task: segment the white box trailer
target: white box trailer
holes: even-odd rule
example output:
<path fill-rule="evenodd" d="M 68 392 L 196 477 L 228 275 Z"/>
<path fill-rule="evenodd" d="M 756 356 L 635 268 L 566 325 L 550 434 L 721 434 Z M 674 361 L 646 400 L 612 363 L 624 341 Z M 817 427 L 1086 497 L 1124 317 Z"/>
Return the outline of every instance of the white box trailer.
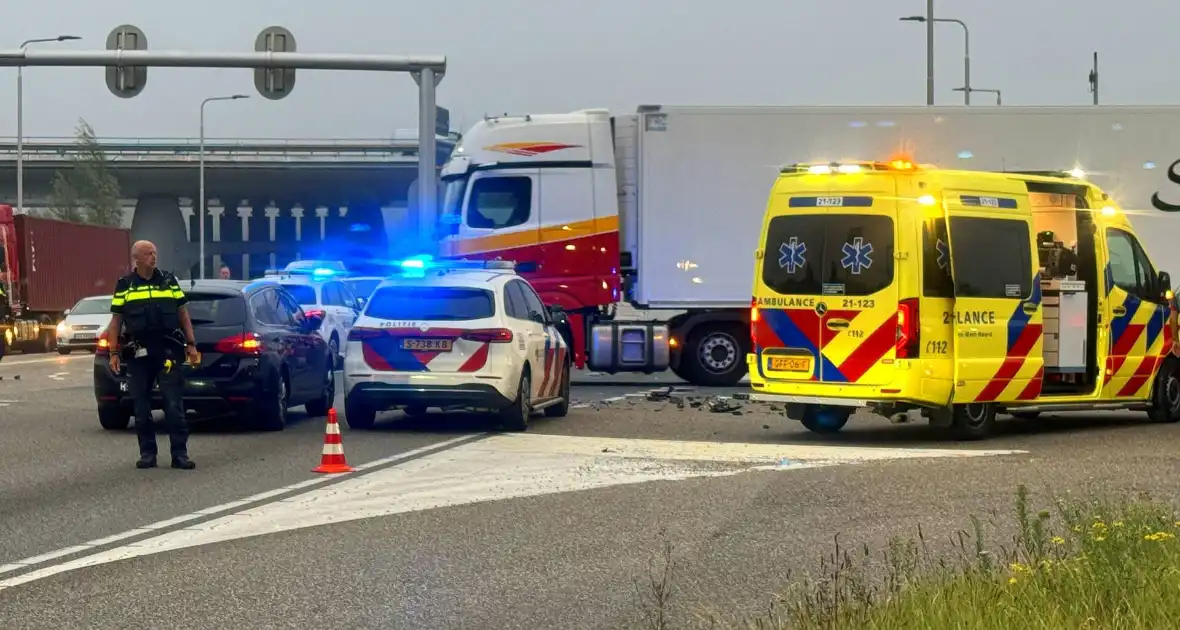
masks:
<path fill-rule="evenodd" d="M 736 309 L 749 307 L 755 250 L 769 191 L 781 165 L 800 162 L 885 159 L 904 153 L 916 162 L 940 167 L 995 171 L 1060 171 L 1080 169 L 1128 211 L 1153 261 L 1164 271 L 1180 270 L 1180 214 L 1159 210 L 1152 201 L 1180 205 L 1180 171 L 1169 181 L 1169 168 L 1180 159 L 1180 106 L 1077 106 L 1047 107 L 1000 106 L 946 107 L 651 107 L 614 119 L 622 252 L 630 255 L 634 277 L 628 297 L 636 308 L 689 310 L 707 308 Z"/>

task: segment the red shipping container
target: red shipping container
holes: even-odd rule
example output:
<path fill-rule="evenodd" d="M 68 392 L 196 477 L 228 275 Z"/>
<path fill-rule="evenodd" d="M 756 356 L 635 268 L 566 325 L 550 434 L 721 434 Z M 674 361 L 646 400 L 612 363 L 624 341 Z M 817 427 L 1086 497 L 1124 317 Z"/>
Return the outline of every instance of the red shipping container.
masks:
<path fill-rule="evenodd" d="M 129 229 L 72 223 L 22 214 L 14 217 L 21 269 L 21 296 L 32 312 L 61 312 L 74 306 L 80 298 L 113 293 L 117 279 L 131 270 L 131 241 Z"/>

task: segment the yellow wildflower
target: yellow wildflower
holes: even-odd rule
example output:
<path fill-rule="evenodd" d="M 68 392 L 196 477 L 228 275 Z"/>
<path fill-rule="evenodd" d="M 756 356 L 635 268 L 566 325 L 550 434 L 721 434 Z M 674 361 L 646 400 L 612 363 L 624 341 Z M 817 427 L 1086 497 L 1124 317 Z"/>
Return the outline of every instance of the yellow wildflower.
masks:
<path fill-rule="evenodd" d="M 1104 529 L 1108 528 L 1106 524 L 1100 521 L 1095 521 L 1092 526 L 1093 529 Z"/>
<path fill-rule="evenodd" d="M 1059 536 L 1055 536 L 1051 538 L 1051 542 L 1054 544 L 1061 545 L 1065 543 L 1065 539 Z"/>
<path fill-rule="evenodd" d="M 1025 572 L 1029 572 L 1029 567 L 1019 563 L 1013 563 L 1009 566 L 1011 570 L 1018 573 Z"/>
<path fill-rule="evenodd" d="M 1116 527 L 1123 527 L 1124 525 L 1125 524 L 1121 521 L 1117 521 L 1112 524 Z"/>
<path fill-rule="evenodd" d="M 1104 541 L 1107 538 L 1103 535 L 1096 535 L 1094 538 L 1095 541 L 1100 542 Z"/>
<path fill-rule="evenodd" d="M 1160 541 L 1175 538 L 1175 535 L 1170 533 L 1161 531 L 1161 532 L 1152 533 L 1144 536 L 1144 539 L 1150 541 Z"/>
<path fill-rule="evenodd" d="M 1008 581 L 1009 584 L 1016 584 L 1018 581 L 1016 577 L 1010 577 Z"/>

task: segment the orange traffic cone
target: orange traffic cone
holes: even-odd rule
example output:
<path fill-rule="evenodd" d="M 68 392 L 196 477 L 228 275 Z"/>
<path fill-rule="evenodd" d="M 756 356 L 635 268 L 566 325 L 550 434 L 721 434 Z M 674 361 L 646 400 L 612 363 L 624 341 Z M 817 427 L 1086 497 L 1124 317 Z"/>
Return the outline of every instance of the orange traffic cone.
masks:
<path fill-rule="evenodd" d="M 337 420 L 337 413 L 335 409 L 329 409 L 327 418 L 321 462 L 319 466 L 313 469 L 313 472 L 331 474 L 352 472 L 354 469 L 346 463 L 339 426 Z"/>

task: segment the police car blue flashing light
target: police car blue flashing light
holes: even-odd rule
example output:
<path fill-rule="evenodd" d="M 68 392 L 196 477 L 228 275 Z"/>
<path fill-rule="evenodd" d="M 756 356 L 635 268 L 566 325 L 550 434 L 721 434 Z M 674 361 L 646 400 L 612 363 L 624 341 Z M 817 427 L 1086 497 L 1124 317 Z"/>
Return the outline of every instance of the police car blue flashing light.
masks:
<path fill-rule="evenodd" d="M 512 261 L 494 260 L 489 261 L 479 260 L 453 260 L 435 261 L 432 256 L 426 255 L 408 257 L 396 263 L 403 277 L 424 277 L 427 270 L 442 272 L 461 270 L 516 270 L 516 263 Z"/>

